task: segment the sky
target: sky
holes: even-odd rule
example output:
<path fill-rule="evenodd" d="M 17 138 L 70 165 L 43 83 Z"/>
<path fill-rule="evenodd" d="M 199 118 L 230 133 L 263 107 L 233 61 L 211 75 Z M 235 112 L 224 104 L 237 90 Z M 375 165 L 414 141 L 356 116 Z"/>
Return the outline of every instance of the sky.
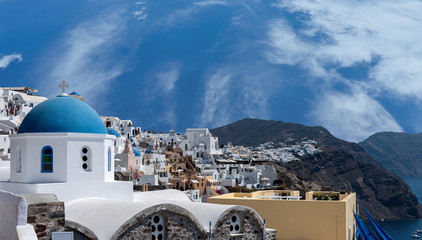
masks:
<path fill-rule="evenodd" d="M 324 126 L 335 136 L 350 141 L 362 141 L 376 132 L 387 131 L 418 133 L 422 131 L 422 6 L 421 0 L 384 1 L 366 0 L 213 0 L 190 1 L 178 0 L 112 1 L 86 0 L 17 1 L 0 0 L 0 86 L 28 86 L 39 90 L 38 94 L 52 98 L 60 93 L 59 83 L 65 79 L 70 86 L 67 92 L 76 91 L 101 115 L 130 119 L 143 129 L 167 132 L 171 129 L 181 132 L 190 127 L 219 127 L 247 117 L 298 123 L 310 126 Z"/>

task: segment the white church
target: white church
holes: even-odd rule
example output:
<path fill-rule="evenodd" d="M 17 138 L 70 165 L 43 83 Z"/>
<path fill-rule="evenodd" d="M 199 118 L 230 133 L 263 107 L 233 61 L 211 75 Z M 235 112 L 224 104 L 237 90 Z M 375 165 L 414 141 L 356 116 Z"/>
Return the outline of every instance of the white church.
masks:
<path fill-rule="evenodd" d="M 240 206 L 211 204 L 192 202 L 186 194 L 177 190 L 166 190 L 150 192 L 133 192 L 132 182 L 114 181 L 114 135 L 109 134 L 99 115 L 87 104 L 66 94 L 65 89 L 68 85 L 63 81 L 61 94 L 55 98 L 44 101 L 35 107 L 24 119 L 17 134 L 11 135 L 11 153 L 10 176 L 0 176 L 0 224 L 1 236 L 11 240 L 55 239 L 55 234 L 62 233 L 72 234 L 70 239 L 207 239 L 229 239 L 234 236 L 240 236 L 240 239 L 275 239 L 265 237 L 267 232 L 262 218 L 251 208 Z M 46 195 L 55 196 L 46 201 Z"/>
<path fill-rule="evenodd" d="M 0 189 L 20 193 L 55 193 L 61 201 L 67 202 L 75 199 L 87 197 L 103 197 L 109 199 L 132 201 L 132 184 L 128 182 L 120 182 L 114 181 L 114 135 L 109 135 L 101 119 L 93 108 L 85 103 L 63 93 L 55 98 L 43 102 L 33 109 L 25 118 L 16 134 L 10 136 L 11 160 L 10 182 L 0 182 Z"/>

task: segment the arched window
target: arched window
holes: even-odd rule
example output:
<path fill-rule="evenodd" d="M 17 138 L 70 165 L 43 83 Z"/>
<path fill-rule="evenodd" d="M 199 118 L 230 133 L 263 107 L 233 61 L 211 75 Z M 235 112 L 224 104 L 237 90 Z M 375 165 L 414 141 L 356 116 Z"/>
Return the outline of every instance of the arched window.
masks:
<path fill-rule="evenodd" d="M 45 146 L 42 150 L 42 158 L 41 160 L 42 164 L 41 168 L 41 172 L 53 172 L 53 150 L 51 146 Z"/>
<path fill-rule="evenodd" d="M 111 169 L 111 164 L 112 162 L 111 161 L 111 156 L 112 158 L 111 154 L 112 156 L 111 151 L 111 147 L 109 147 L 108 150 L 108 170 L 110 173 Z"/>

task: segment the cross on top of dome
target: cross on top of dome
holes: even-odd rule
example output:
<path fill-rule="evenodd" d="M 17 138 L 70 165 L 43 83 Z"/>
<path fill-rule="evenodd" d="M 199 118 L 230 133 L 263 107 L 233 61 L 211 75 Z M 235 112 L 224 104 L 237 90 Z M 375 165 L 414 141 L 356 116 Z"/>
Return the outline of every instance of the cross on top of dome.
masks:
<path fill-rule="evenodd" d="M 63 89 L 62 90 L 62 93 L 59 95 L 67 95 L 66 92 L 66 88 L 69 88 L 69 86 L 65 80 L 64 80 L 59 84 L 59 88 Z"/>

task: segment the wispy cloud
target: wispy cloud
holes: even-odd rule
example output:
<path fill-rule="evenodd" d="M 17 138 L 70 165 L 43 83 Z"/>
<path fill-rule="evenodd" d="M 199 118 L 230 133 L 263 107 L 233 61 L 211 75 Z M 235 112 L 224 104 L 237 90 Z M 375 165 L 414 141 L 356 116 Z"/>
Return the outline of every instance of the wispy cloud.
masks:
<path fill-rule="evenodd" d="M 255 15 L 255 11 L 247 4 L 245 2 L 241 1 L 241 3 L 251 14 Z"/>
<path fill-rule="evenodd" d="M 16 61 L 18 63 L 22 61 L 23 59 L 21 54 L 11 54 L 9 55 L 5 55 L 1 57 L 0 58 L 0 69 L 4 69 L 8 67 L 12 62 Z"/>
<path fill-rule="evenodd" d="M 311 113 L 311 115 L 317 122 L 324 123 L 324 126 L 329 126 L 329 129 L 334 136 L 347 136 L 347 140 L 356 142 L 361 141 L 376 132 L 387 131 L 391 131 L 402 132 L 403 130 L 396 122 L 394 118 L 387 112 L 381 104 L 366 94 L 364 91 L 355 90 L 351 93 L 328 92 L 316 103 Z"/>
<path fill-rule="evenodd" d="M 188 22 L 191 20 L 194 15 L 210 7 L 215 6 L 226 6 L 227 2 L 226 1 L 218 0 L 205 0 L 203 1 L 198 1 L 182 9 L 176 10 L 168 14 L 158 21 L 160 25 L 171 26 L 173 26 L 181 23 Z"/>
<path fill-rule="evenodd" d="M 273 96 L 277 89 L 279 84 L 272 81 L 275 75 L 271 70 L 257 63 L 251 63 L 243 59 L 239 56 L 239 64 L 231 64 L 227 62 L 226 63 L 209 68 L 204 78 L 205 85 L 202 99 L 198 107 L 200 114 L 196 125 L 199 127 L 216 127 L 224 125 L 244 117 L 265 118 L 270 117 L 268 99 Z"/>
<path fill-rule="evenodd" d="M 147 8 L 148 7 L 143 7 L 139 10 L 135 10 L 137 11 L 133 12 L 134 17 L 139 20 L 145 20 L 148 16 L 149 15 L 145 13 L 145 12 Z"/>
<path fill-rule="evenodd" d="M 154 81 L 157 85 L 157 90 L 160 91 L 164 91 L 167 93 L 169 93 L 175 88 L 177 80 L 179 79 L 180 71 L 181 67 L 181 63 L 177 62 L 171 62 L 166 64 L 161 68 L 162 70 L 157 72 L 154 76 Z"/>
<path fill-rule="evenodd" d="M 102 96 L 108 90 L 111 85 L 112 81 L 122 74 L 126 69 L 124 66 L 124 57 L 120 53 L 116 51 L 116 47 L 124 41 L 123 34 L 126 24 L 125 9 L 114 9 L 88 20 L 80 23 L 69 30 L 57 46 L 53 48 L 51 55 L 47 61 L 43 63 L 45 70 L 45 80 L 42 82 L 43 86 L 51 86 L 47 91 L 52 93 L 57 92 L 56 83 L 63 79 L 69 82 L 71 90 L 76 90 L 89 99 L 91 104 L 104 103 Z"/>
<path fill-rule="evenodd" d="M 231 78 L 230 69 L 219 69 L 214 73 L 206 77 L 207 79 L 203 101 L 201 107 L 202 112 L 200 118 L 198 125 L 202 127 L 207 126 L 220 126 L 226 124 L 230 120 L 229 95 L 229 85 Z"/>
<path fill-rule="evenodd" d="M 422 22 L 422 2 L 414 0 L 404 2 L 390 1 L 351 1 L 319 0 L 315 1 L 307 0 L 294 0 L 292 1 L 279 1 L 275 6 L 281 10 L 296 14 L 300 22 L 294 30 L 289 19 L 278 18 L 270 22 L 268 34 L 271 50 L 266 52 L 267 59 L 273 63 L 299 66 L 308 71 L 310 81 L 318 81 L 320 86 L 321 101 L 320 105 L 327 104 L 333 107 L 332 114 L 328 115 L 326 110 L 314 113 L 315 123 L 324 125 L 339 136 L 351 140 L 356 140 L 380 130 L 402 130 L 399 125 L 376 99 L 379 93 L 387 93 L 394 97 L 400 98 L 407 97 L 422 100 L 422 47 L 419 43 L 422 36 L 422 30 L 420 26 Z M 367 75 L 357 79 L 349 79 L 340 71 L 344 69 L 361 67 L 362 65 L 369 70 Z M 339 82 L 355 93 L 351 95 L 340 95 L 334 90 Z M 374 117 L 373 122 L 362 121 L 364 117 Z M 344 128 L 351 131 L 340 131 L 338 126 L 343 123 Z M 347 101 L 347 104 L 334 104 L 333 101 Z M 343 116 L 348 116 L 348 121 L 344 122 Z M 326 93 L 335 95 L 328 97 Z M 359 102 L 364 99 L 367 103 Z"/>
<path fill-rule="evenodd" d="M 146 78 L 145 87 L 142 95 L 144 95 L 143 102 L 148 105 L 155 105 L 157 104 L 164 107 L 154 110 L 158 113 L 161 109 L 161 113 L 157 121 L 157 122 L 165 124 L 172 128 L 176 128 L 178 119 L 176 114 L 177 104 L 174 100 L 177 87 L 177 83 L 180 77 L 183 65 L 180 61 L 170 61 L 159 66 L 152 69 L 153 73 Z"/>
<path fill-rule="evenodd" d="M 198 1 L 194 2 L 194 5 L 199 6 L 204 6 L 221 5 L 227 5 L 227 2 L 226 1 L 218 0 L 204 0 L 202 1 Z"/>

